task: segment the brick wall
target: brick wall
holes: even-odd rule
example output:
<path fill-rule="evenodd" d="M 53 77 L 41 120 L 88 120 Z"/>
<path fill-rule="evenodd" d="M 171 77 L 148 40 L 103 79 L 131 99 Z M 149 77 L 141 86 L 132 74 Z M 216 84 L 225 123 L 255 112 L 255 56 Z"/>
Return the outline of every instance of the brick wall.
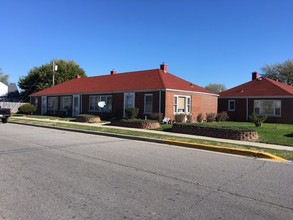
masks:
<path fill-rule="evenodd" d="M 126 127 L 135 128 L 148 129 L 152 129 L 159 128 L 160 126 L 159 122 L 151 122 L 145 121 L 137 122 L 125 121 L 117 120 L 113 120 L 112 122 L 111 120 L 111 125 L 116 126 Z"/>
<path fill-rule="evenodd" d="M 191 134 L 195 135 L 212 137 L 219 138 L 227 139 L 240 140 L 251 141 L 258 140 L 258 133 L 255 131 L 242 131 L 234 130 L 224 129 L 209 127 L 194 126 L 182 125 L 174 124 L 172 127 L 172 131 L 174 132 L 187 134 Z"/>
<path fill-rule="evenodd" d="M 192 107 L 191 110 L 191 114 L 194 118 L 195 117 L 200 113 L 202 113 L 205 117 L 206 113 L 217 113 L 218 103 L 218 97 L 214 96 L 199 94 L 190 93 L 186 92 L 176 92 L 168 91 L 165 96 L 166 102 L 165 116 L 174 119 L 174 96 L 177 95 L 187 96 L 191 96 L 191 103 Z"/>

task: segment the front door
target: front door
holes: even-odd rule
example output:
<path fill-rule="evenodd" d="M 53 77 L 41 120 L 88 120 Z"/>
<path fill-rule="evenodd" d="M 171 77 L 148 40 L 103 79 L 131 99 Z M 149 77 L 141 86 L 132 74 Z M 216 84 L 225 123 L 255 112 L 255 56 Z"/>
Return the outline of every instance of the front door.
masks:
<path fill-rule="evenodd" d="M 75 117 L 80 114 L 80 95 L 73 95 L 73 103 L 72 116 Z"/>
<path fill-rule="evenodd" d="M 123 116 L 126 117 L 126 115 L 125 110 L 129 108 L 134 108 L 135 106 L 135 93 L 124 93 L 124 111 Z"/>

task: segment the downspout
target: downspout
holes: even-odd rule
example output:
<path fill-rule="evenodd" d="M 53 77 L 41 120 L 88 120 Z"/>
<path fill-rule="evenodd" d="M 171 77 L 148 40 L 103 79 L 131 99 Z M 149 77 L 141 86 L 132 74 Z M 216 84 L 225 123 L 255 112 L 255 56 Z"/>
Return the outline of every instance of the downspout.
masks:
<path fill-rule="evenodd" d="M 246 121 L 248 121 L 248 98 L 246 98 Z"/>
<path fill-rule="evenodd" d="M 83 107 L 82 102 L 82 94 L 80 94 L 80 115 L 83 111 L 82 110 L 82 105 Z"/>
<path fill-rule="evenodd" d="M 161 113 L 161 90 L 159 90 L 159 111 L 157 112 Z"/>

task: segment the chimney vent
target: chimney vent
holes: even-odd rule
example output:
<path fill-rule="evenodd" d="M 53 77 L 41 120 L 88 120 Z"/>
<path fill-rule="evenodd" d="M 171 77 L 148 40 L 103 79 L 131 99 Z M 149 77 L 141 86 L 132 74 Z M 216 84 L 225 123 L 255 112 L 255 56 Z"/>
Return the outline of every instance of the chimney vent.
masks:
<path fill-rule="evenodd" d="M 257 72 L 252 72 L 252 80 L 255 80 L 259 78 L 259 76 Z"/>
<path fill-rule="evenodd" d="M 168 71 L 168 65 L 167 64 L 163 62 L 160 66 L 160 69 L 164 71 L 166 74 Z"/>
<path fill-rule="evenodd" d="M 114 68 L 110 73 L 112 74 L 110 75 L 114 75 L 118 73 L 117 72 Z"/>

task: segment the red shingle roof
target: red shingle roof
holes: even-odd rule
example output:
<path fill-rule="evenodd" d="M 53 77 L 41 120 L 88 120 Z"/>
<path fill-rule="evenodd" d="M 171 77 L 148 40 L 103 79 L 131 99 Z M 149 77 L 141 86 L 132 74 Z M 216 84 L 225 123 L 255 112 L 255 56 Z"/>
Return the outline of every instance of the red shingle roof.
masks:
<path fill-rule="evenodd" d="M 261 77 L 246 83 L 227 90 L 220 93 L 220 98 L 223 97 L 253 97 L 257 96 L 264 97 L 285 96 L 293 96 L 293 86 L 288 85 L 271 79 L 265 77 Z"/>
<path fill-rule="evenodd" d="M 150 70 L 122 73 L 111 75 L 107 75 L 92 77 L 80 78 L 74 79 L 35 93 L 31 96 L 56 95 L 76 94 L 89 93 L 108 93 L 117 92 L 132 91 L 155 90 L 163 90 L 168 89 L 189 91 L 203 93 L 213 94 L 212 92 L 175 76 L 160 69 L 156 69 Z"/>

